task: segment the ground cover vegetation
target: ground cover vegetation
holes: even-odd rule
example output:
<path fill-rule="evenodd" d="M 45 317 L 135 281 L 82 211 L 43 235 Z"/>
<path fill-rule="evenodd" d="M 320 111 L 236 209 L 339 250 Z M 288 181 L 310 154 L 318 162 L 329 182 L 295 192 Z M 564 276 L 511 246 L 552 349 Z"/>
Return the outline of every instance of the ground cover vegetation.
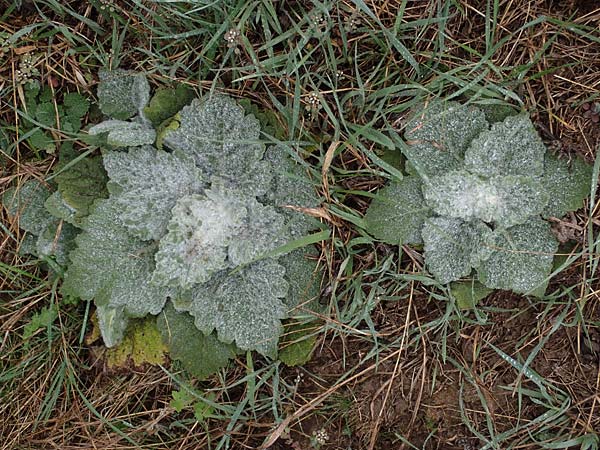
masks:
<path fill-rule="evenodd" d="M 600 167 L 595 157 L 600 141 L 596 110 L 600 80 L 600 8 L 595 2 L 538 0 L 519 5 L 510 0 L 452 1 L 331 2 L 248 0 L 166 2 L 103 0 L 89 2 L 26 0 L 0 3 L 0 184 L 2 203 L 0 274 L 1 353 L 0 428 L 3 448 L 230 448 L 415 449 L 599 448 L 600 310 L 599 298 L 600 220 L 596 189 Z M 179 299 L 188 317 L 179 322 L 176 300 L 144 312 L 117 302 L 150 292 L 127 285 L 127 275 L 146 270 L 148 254 L 158 255 L 153 287 L 175 290 L 205 283 L 222 270 L 233 269 L 239 279 L 254 265 L 273 265 L 252 279 L 245 294 L 280 300 L 290 293 L 282 258 L 297 251 L 311 253 L 298 261 L 311 265 L 311 306 L 290 317 L 271 307 L 278 341 L 247 333 L 248 327 L 222 328 L 203 312 L 219 294 L 238 301 L 236 290 L 215 288 L 210 298 Z M 517 124 L 543 156 L 521 174 L 509 164 L 480 165 L 484 143 L 466 150 L 439 174 L 429 173 L 435 158 L 419 162 L 418 141 L 438 142 L 418 133 L 430 107 L 469 113 L 490 135 Z M 513 261 L 515 270 L 531 263 L 534 280 L 502 276 L 478 263 L 457 268 L 435 256 L 441 245 L 451 249 L 457 240 L 439 232 L 451 221 L 474 219 L 487 227 L 510 230 L 528 223 L 546 245 L 532 252 L 520 232 L 493 238 L 492 249 Z M 255 159 L 215 158 L 203 162 L 186 120 L 203 123 L 202 108 L 214 101 L 233 113 L 238 130 L 252 130 L 250 139 L 237 146 L 254 148 Z M 203 250 L 211 265 L 189 268 L 172 249 L 184 247 L 195 227 L 184 216 L 230 203 L 215 221 L 231 223 L 231 236 L 245 235 L 252 245 L 238 246 L 221 232 L 213 236 L 219 244 Z M 422 195 L 434 217 L 411 216 L 425 226 L 420 237 L 404 227 L 390 235 L 372 218 L 387 212 L 388 193 Z M 184 342 L 214 338 L 204 349 L 236 343 L 209 373 L 186 360 Z M 304 186 L 313 200 L 272 199 L 258 187 L 270 184 L 279 195 L 278 170 L 260 170 L 262 163 L 285 168 L 284 186 Z M 284 228 L 262 240 L 251 225 L 252 210 L 267 213 Z M 264 175 L 263 183 L 231 176 L 217 182 L 209 177 L 220 170 L 228 176 L 238 165 L 257 169 L 241 173 Z M 457 177 L 477 195 L 456 215 L 465 190 L 451 190 Z M 240 206 L 227 193 L 234 183 L 243 183 L 249 198 Z M 109 262 L 131 260 L 114 254 L 115 248 L 136 253 L 135 268 Z M 509 202 L 522 194 L 526 214 L 519 216 Z M 430 177 L 439 181 L 423 190 L 412 185 Z M 541 188 L 536 179 L 559 173 Z M 127 327 L 108 327 L 127 315 Z M 170 214 L 153 209 L 171 201 Z M 116 207 L 123 227 L 114 233 Z M 486 141 L 475 132 L 467 141 Z M 263 282 L 278 289 L 255 289 Z M 100 245 L 105 237 L 119 246 Z M 503 251 L 507 240 L 515 253 Z"/>

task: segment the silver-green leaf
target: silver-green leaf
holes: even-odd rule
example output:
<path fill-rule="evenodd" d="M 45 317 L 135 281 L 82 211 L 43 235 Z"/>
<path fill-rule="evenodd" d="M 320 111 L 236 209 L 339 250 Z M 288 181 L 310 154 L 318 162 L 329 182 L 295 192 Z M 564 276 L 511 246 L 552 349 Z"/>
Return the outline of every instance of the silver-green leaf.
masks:
<path fill-rule="evenodd" d="M 223 272 L 214 276 L 209 282 L 194 289 L 193 294 L 193 301 L 190 312 L 195 318 L 195 325 L 207 335 L 216 329 L 220 340 L 226 343 L 235 342 L 238 347 L 244 350 L 255 350 L 264 355 L 275 356 L 279 336 L 281 332 L 281 320 L 287 316 L 287 308 L 283 300 L 287 294 L 289 286 L 285 279 L 285 269 L 272 260 L 263 260 L 246 267 L 230 272 Z"/>
<path fill-rule="evenodd" d="M 119 219 L 133 234 L 143 240 L 153 239 L 158 240 L 166 233 L 171 211 L 178 199 L 187 195 L 204 191 L 204 182 L 200 172 L 194 165 L 190 158 L 177 154 L 169 153 L 147 146 L 139 148 L 133 148 L 126 152 L 109 152 L 104 155 L 104 164 L 110 179 L 108 186 L 114 200 L 119 206 Z"/>
<path fill-rule="evenodd" d="M 486 260 L 482 262 L 478 270 L 479 280 L 489 288 L 511 290 L 518 293 L 527 293 L 543 285 L 547 280 L 551 270 L 554 256 L 558 248 L 558 242 L 551 231 L 549 223 L 538 218 L 534 218 L 525 223 L 505 230 L 498 230 L 492 234 L 488 235 L 485 244 L 491 253 Z"/>
<path fill-rule="evenodd" d="M 149 101 L 150 95 L 150 87 L 146 78 L 143 74 L 118 69 L 110 71 L 108 70 L 101 70 L 99 74 L 100 82 L 98 86 L 98 99 L 101 111 L 108 117 L 120 120 L 126 120 L 140 113 Z"/>
<path fill-rule="evenodd" d="M 422 233 L 424 242 L 426 266 L 439 282 L 446 283 L 457 280 L 470 274 L 473 268 L 477 268 L 487 255 L 482 247 L 485 238 L 491 231 L 483 222 L 465 222 L 460 219 L 444 217 L 426 219 Z"/>
<path fill-rule="evenodd" d="M 541 176 L 544 170 L 544 157 L 546 150 L 542 141 L 535 129 L 531 121 L 527 115 L 508 116 L 504 121 L 493 124 L 490 130 L 482 133 L 474 139 L 465 154 L 465 167 L 469 172 L 485 177 L 513 175 L 522 175 L 532 177 Z"/>
<path fill-rule="evenodd" d="M 260 142 L 260 124 L 254 116 L 245 114 L 244 110 L 231 99 L 223 96 L 213 96 L 213 97 L 194 100 L 190 105 L 183 108 L 178 116 L 179 127 L 173 130 L 169 129 L 164 136 L 164 144 L 171 149 L 180 151 L 192 157 L 196 165 L 207 179 L 213 176 L 220 178 L 232 187 L 238 189 L 248 195 L 263 195 L 269 187 L 270 173 L 268 162 L 262 160 L 265 146 Z"/>
<path fill-rule="evenodd" d="M 574 211 L 582 207 L 585 199 L 589 196 L 591 188 L 592 171 L 592 167 L 580 158 L 575 158 L 570 164 L 567 160 L 559 159 L 552 155 L 547 155 L 545 160 L 544 175 L 541 181 L 549 193 L 549 202 L 543 212 L 543 217 L 553 217 L 560 218 L 569 212 Z"/>
<path fill-rule="evenodd" d="M 155 245 L 151 242 L 141 240 L 130 235 L 125 227 L 121 225 L 119 217 L 120 209 L 119 205 L 111 199 L 97 201 L 94 211 L 83 221 L 83 232 L 76 237 L 77 248 L 70 252 L 71 264 L 66 274 L 63 289 L 65 293 L 87 300 L 95 300 L 97 306 L 105 306 L 117 309 L 121 307 L 128 316 L 141 317 L 147 314 L 157 314 L 162 310 L 167 298 L 172 293 L 169 289 L 153 284 L 151 280 L 154 264 Z"/>
<path fill-rule="evenodd" d="M 433 100 L 427 104 L 417 108 L 407 123 L 405 129 L 405 138 L 408 144 L 403 150 L 408 160 L 423 179 L 453 170 L 459 169 L 462 165 L 466 150 L 473 139 L 488 128 L 488 124 L 482 111 L 474 107 L 450 101 Z"/>

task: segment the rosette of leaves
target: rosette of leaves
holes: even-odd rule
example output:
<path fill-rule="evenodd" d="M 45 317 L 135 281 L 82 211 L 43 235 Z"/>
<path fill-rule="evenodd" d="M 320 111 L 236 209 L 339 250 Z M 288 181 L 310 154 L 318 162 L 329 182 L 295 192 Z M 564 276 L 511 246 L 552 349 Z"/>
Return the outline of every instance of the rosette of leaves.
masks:
<path fill-rule="evenodd" d="M 423 245 L 426 268 L 440 283 L 449 283 L 476 273 L 477 280 L 486 288 L 510 290 L 519 293 L 528 293 L 545 288 L 549 279 L 553 258 L 558 246 L 547 219 L 551 217 L 559 218 L 581 207 L 590 190 L 591 167 L 579 158 L 569 162 L 549 154 L 526 114 L 512 115 L 490 124 L 483 111 L 475 107 L 452 102 L 433 101 L 417 109 L 407 123 L 405 134 L 406 144 L 402 149 L 407 161 L 407 176 L 392 181 L 378 192 L 365 217 L 366 228 L 374 237 L 389 243 Z"/>
<path fill-rule="evenodd" d="M 107 137 L 102 159 L 108 178 L 108 198 L 97 200 L 79 224 L 82 231 L 77 237 L 63 285 L 64 293 L 95 302 L 99 328 L 107 347 L 117 346 L 123 340 L 130 319 L 153 315 L 172 357 L 179 359 L 185 368 L 201 378 L 223 366 L 238 350 L 253 351 L 275 358 L 284 321 L 310 309 L 310 302 L 318 295 L 320 279 L 313 251 L 300 245 L 315 227 L 313 219 L 288 207 L 315 207 L 320 202 L 301 164 L 293 160 L 283 145 L 266 148 L 260 140 L 260 122 L 227 96 L 214 96 L 182 101 L 174 108 L 166 100 L 178 97 L 161 91 L 151 101 L 149 86 L 142 75 L 124 71 L 102 72 L 98 93 L 99 106 L 109 118 L 89 131 Z M 157 137 L 155 126 L 160 128 L 160 148 L 151 145 Z"/>

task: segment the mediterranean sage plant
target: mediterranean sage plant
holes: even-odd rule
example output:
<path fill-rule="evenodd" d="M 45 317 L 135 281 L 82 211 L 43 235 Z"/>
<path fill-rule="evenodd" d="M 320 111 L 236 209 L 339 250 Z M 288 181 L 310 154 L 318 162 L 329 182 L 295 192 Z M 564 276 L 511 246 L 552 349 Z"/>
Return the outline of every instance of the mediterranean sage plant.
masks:
<path fill-rule="evenodd" d="M 171 354 L 197 375 L 204 376 L 224 365 L 237 350 L 252 350 L 275 358 L 283 320 L 310 308 L 309 303 L 317 296 L 320 279 L 313 247 L 302 246 L 311 241 L 310 233 L 319 223 L 290 207 L 311 208 L 320 202 L 300 163 L 293 160 L 283 144 L 264 148 L 259 121 L 228 97 L 217 95 L 192 100 L 187 90 L 160 91 L 150 100 L 150 86 L 143 75 L 119 70 L 101 73 L 98 93 L 100 110 L 109 118 L 88 130 L 103 149 L 101 158 L 70 157 L 60 164 L 50 188 L 35 181 L 7 194 L 14 214 L 21 207 L 21 227 L 37 236 L 37 247 L 47 244 L 46 229 L 51 226 L 52 242 L 60 244 L 65 240 L 64 251 L 55 248 L 56 261 L 66 266 L 62 293 L 95 302 L 99 329 L 108 348 L 121 343 L 131 319 L 154 314 Z M 28 213 L 44 216 L 38 227 L 30 226 Z M 35 198 L 35 207 L 28 201 L 25 197 Z"/>
<path fill-rule="evenodd" d="M 570 161 L 559 159 L 548 152 L 527 115 L 523 114 L 509 116 L 495 123 L 489 123 L 483 111 L 473 106 L 436 100 L 416 110 L 406 124 L 404 152 L 408 176 L 392 182 L 378 192 L 365 217 L 366 228 L 378 239 L 393 244 L 423 244 L 426 268 L 439 282 L 446 283 L 470 276 L 474 270 L 480 283 L 489 288 L 511 290 L 518 293 L 529 293 L 546 287 L 558 244 L 548 221 L 550 217 L 558 218 L 581 207 L 590 190 L 591 167 L 580 159 Z"/>

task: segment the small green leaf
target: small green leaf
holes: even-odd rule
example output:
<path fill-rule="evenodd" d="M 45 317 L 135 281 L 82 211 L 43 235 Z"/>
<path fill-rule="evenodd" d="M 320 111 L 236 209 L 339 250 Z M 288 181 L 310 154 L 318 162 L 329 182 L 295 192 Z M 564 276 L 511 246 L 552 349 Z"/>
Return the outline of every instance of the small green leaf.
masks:
<path fill-rule="evenodd" d="M 79 93 L 75 92 L 65 94 L 63 98 L 63 103 L 65 107 L 67 115 L 80 119 L 85 116 L 89 109 L 89 101 Z"/>
<path fill-rule="evenodd" d="M 51 128 L 56 128 L 56 113 L 54 104 L 51 102 L 44 102 L 38 104 L 35 113 L 35 117 L 36 121 L 45 126 Z"/>
<path fill-rule="evenodd" d="M 156 128 L 166 120 L 172 117 L 185 106 L 189 104 L 194 99 L 194 93 L 192 89 L 183 84 L 178 84 L 176 88 L 162 88 L 156 91 L 149 103 L 143 110 L 145 116 Z"/>
<path fill-rule="evenodd" d="M 309 361 L 317 339 L 315 332 L 320 327 L 316 322 L 300 323 L 291 322 L 285 325 L 283 333 L 280 342 L 278 359 L 288 366 L 296 366 L 304 364 Z"/>
<path fill-rule="evenodd" d="M 422 242 L 421 231 L 425 219 L 431 215 L 431 210 L 425 202 L 421 189 L 422 183 L 419 177 L 413 176 L 408 176 L 399 181 L 394 180 L 387 186 L 377 191 L 376 196 L 372 202 L 364 218 L 366 230 L 376 238 L 390 244 L 396 245 L 411 244 L 418 244 Z"/>
<path fill-rule="evenodd" d="M 201 401 L 199 401 L 194 404 L 193 410 L 194 408 L 194 415 L 195 419 L 199 422 L 203 422 L 211 416 L 214 412 L 213 406 L 208 403 Z M 214 393 L 208 393 L 205 397 L 210 400 L 214 402 L 215 397 Z"/>
<path fill-rule="evenodd" d="M 545 160 L 544 175 L 541 180 L 550 195 L 550 200 L 543 212 L 543 217 L 553 217 L 560 218 L 569 212 L 574 211 L 582 207 L 585 199 L 589 196 L 592 174 L 592 167 L 580 158 L 576 158 L 570 163 L 564 159 L 559 159 L 552 155 L 547 155 Z"/>
<path fill-rule="evenodd" d="M 35 150 L 41 150 L 46 152 L 49 154 L 53 154 L 56 150 L 56 145 L 54 139 L 40 129 L 36 129 L 29 137 L 27 141 L 31 148 Z"/>
<path fill-rule="evenodd" d="M 38 330 L 44 328 L 50 328 L 58 316 L 58 313 L 54 304 L 44 307 L 38 312 L 34 313 L 29 322 L 24 326 L 22 338 L 25 341 L 32 337 L 34 333 Z"/>
<path fill-rule="evenodd" d="M 192 404 L 195 398 L 190 392 L 184 389 L 180 391 L 172 391 L 172 399 L 169 404 L 178 413 L 182 411 L 187 407 Z"/>
<path fill-rule="evenodd" d="M 206 335 L 195 327 L 193 317 L 185 312 L 177 312 L 169 302 L 158 317 L 157 324 L 164 341 L 169 349 L 171 357 L 180 361 L 185 370 L 200 379 L 206 378 L 228 364 L 229 359 L 235 357 L 235 346 L 222 343 L 212 334 Z"/>
<path fill-rule="evenodd" d="M 454 298 L 459 308 L 465 310 L 473 309 L 478 303 L 495 290 L 489 288 L 474 280 L 469 281 L 464 281 L 452 282 L 450 285 L 450 293 Z"/>

